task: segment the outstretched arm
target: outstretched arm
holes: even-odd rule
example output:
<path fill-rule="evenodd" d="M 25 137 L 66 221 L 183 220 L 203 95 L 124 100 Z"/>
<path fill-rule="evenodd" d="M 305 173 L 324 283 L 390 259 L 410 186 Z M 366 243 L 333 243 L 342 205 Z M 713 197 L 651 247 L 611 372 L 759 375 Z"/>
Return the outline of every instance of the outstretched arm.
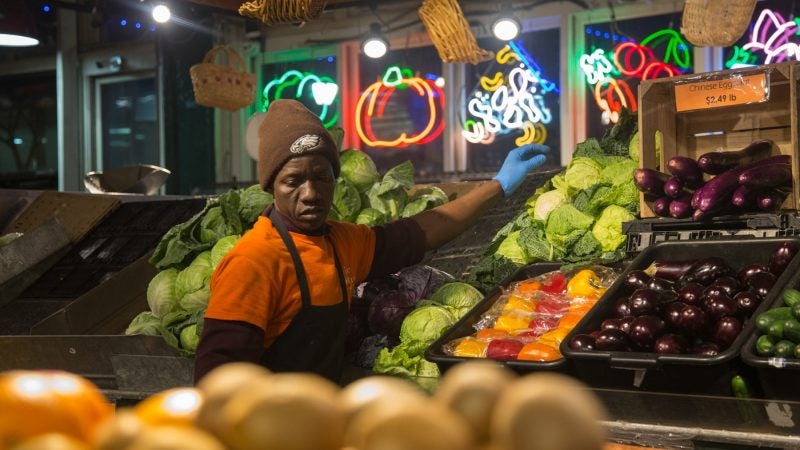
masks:
<path fill-rule="evenodd" d="M 527 174 L 543 164 L 546 159 L 542 153 L 549 151 L 548 147 L 535 144 L 529 144 L 510 151 L 497 175 L 491 180 L 483 183 L 465 195 L 438 207 L 418 214 L 410 218 L 418 224 L 425 234 L 425 242 L 426 250 L 435 249 L 456 237 L 464 231 L 502 196 L 509 197 L 519 186 Z"/>

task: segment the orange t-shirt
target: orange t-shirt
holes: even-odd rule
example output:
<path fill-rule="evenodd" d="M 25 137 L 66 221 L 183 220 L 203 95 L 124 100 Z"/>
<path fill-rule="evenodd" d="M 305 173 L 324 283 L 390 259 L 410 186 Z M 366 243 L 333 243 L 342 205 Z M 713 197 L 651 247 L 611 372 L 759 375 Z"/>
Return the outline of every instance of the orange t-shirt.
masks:
<path fill-rule="evenodd" d="M 269 218 L 261 216 L 254 225 L 226 255 L 215 270 L 211 282 L 211 295 L 205 317 L 212 319 L 247 322 L 264 330 L 264 346 L 268 347 L 287 327 L 301 307 L 300 291 L 292 258 Z M 333 305 L 343 300 L 329 240 L 324 236 L 312 236 L 289 232 L 301 257 L 308 281 L 311 301 L 315 305 Z M 336 247 L 348 289 L 347 298 L 351 298 L 355 287 L 365 279 L 370 270 L 375 249 L 375 232 L 368 226 L 330 221 L 330 237 Z"/>

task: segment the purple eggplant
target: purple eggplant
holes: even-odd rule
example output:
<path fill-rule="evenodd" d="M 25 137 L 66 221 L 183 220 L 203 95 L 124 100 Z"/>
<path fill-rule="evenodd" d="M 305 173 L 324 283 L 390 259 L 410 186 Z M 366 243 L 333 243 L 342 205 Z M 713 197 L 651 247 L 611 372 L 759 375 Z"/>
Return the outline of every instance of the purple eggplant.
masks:
<path fill-rule="evenodd" d="M 634 170 L 633 177 L 634 183 L 638 189 L 642 192 L 656 196 L 664 196 L 664 184 L 670 177 L 668 175 L 653 169 L 645 168 L 639 168 Z"/>
<path fill-rule="evenodd" d="M 763 165 L 770 165 L 790 161 L 790 155 L 781 155 L 765 159 L 759 160 L 747 166 L 739 166 L 729 170 L 715 177 L 694 192 L 690 205 L 696 209 L 692 217 L 696 220 L 700 220 L 711 214 L 717 214 L 726 210 L 732 207 L 732 198 L 733 194 L 739 186 L 739 176 L 745 171 Z"/>
<path fill-rule="evenodd" d="M 758 263 L 753 263 L 745 266 L 738 272 L 737 277 L 740 283 L 747 284 L 748 280 L 753 274 L 757 273 L 770 272 L 769 268 L 766 265 Z M 779 247 L 772 251 L 774 253 L 778 251 Z"/>
<path fill-rule="evenodd" d="M 718 257 L 709 257 L 701 259 L 687 271 L 678 279 L 677 284 L 680 288 L 688 283 L 695 282 L 705 286 L 710 284 L 719 277 L 733 274 L 732 270 L 725 261 Z"/>
<path fill-rule="evenodd" d="M 629 288 L 634 290 L 641 288 L 646 288 L 652 279 L 650 275 L 640 270 L 631 270 L 626 276 L 624 280 L 624 284 Z"/>
<path fill-rule="evenodd" d="M 687 186 L 691 188 L 697 188 L 703 184 L 703 174 L 697 162 L 692 158 L 684 156 L 675 156 L 670 158 L 667 164 L 667 169 L 673 176 L 678 178 Z"/>
<path fill-rule="evenodd" d="M 756 204 L 756 197 L 762 190 L 747 186 L 739 186 L 732 194 L 731 202 L 735 207 L 752 209 Z"/>
<path fill-rule="evenodd" d="M 684 182 L 679 178 L 674 176 L 667 180 L 664 184 L 664 193 L 669 197 L 673 198 L 677 198 L 681 196 L 684 192 Z"/>
<path fill-rule="evenodd" d="M 739 176 L 739 184 L 745 186 L 767 188 L 791 187 L 792 181 L 792 172 L 790 164 L 778 163 L 772 164 L 762 164 L 747 169 L 741 172 Z"/>
<path fill-rule="evenodd" d="M 702 155 L 696 160 L 699 167 L 703 172 L 714 175 L 719 175 L 733 168 L 747 165 L 760 160 L 767 158 L 773 153 L 779 153 L 779 149 L 772 140 L 765 139 L 753 142 L 742 150 L 736 151 L 718 151 L 706 153 Z"/>
<path fill-rule="evenodd" d="M 669 213 L 670 217 L 679 219 L 691 217 L 694 211 L 691 205 L 691 201 L 692 195 L 685 193 L 680 196 L 676 198 L 670 202 L 669 209 Z"/>
<path fill-rule="evenodd" d="M 701 260 L 695 259 L 689 260 L 667 261 L 654 261 L 643 271 L 648 275 L 652 277 L 661 278 L 674 281 L 677 280 Z"/>
<path fill-rule="evenodd" d="M 782 242 L 775 247 L 770 256 L 768 266 L 769 272 L 776 276 L 780 276 L 798 252 L 798 248 L 790 242 Z"/>
<path fill-rule="evenodd" d="M 674 334 L 664 334 L 657 339 L 653 345 L 653 350 L 655 353 L 668 354 L 681 354 L 686 353 L 686 339 L 680 335 Z"/>
<path fill-rule="evenodd" d="M 738 176 L 745 169 L 739 168 L 735 168 L 716 176 L 694 192 L 691 204 L 695 209 L 708 213 L 715 212 L 731 204 L 731 199 L 734 191 L 739 187 Z"/>
<path fill-rule="evenodd" d="M 669 206 L 673 199 L 671 197 L 663 196 L 653 201 L 652 206 L 653 212 L 657 215 L 661 217 L 669 217 Z"/>
<path fill-rule="evenodd" d="M 723 350 L 729 347 L 736 339 L 742 330 L 742 324 L 738 319 L 732 316 L 725 316 L 716 321 L 714 327 L 712 337 L 713 342 L 719 345 Z"/>
<path fill-rule="evenodd" d="M 769 191 L 760 193 L 756 197 L 755 204 L 759 210 L 766 211 L 774 211 L 779 209 L 787 196 L 787 194 L 776 190 L 771 190 Z"/>

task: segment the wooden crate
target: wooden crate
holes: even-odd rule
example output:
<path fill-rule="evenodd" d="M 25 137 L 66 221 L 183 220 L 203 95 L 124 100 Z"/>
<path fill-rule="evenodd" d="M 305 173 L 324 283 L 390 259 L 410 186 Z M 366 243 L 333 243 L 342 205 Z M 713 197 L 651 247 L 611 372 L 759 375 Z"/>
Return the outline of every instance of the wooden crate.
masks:
<path fill-rule="evenodd" d="M 640 167 L 666 170 L 666 162 L 672 157 L 678 155 L 696 158 L 704 153 L 722 148 L 725 152 L 739 150 L 758 139 L 772 139 L 780 148 L 780 154 L 792 155 L 793 180 L 798 180 L 798 108 L 798 82 L 800 78 L 800 64 L 793 62 L 783 63 L 701 74 L 695 74 L 665 79 L 647 80 L 641 83 L 639 90 Z M 732 80 L 767 73 L 768 99 L 763 102 L 680 111 L 676 106 L 676 87 L 693 83 Z M 782 209 L 798 209 L 800 183 L 794 182 L 791 194 L 782 205 Z M 647 218 L 656 216 L 641 195 L 641 216 Z M 655 144 L 657 131 L 661 134 L 662 143 L 660 161 L 656 160 Z"/>

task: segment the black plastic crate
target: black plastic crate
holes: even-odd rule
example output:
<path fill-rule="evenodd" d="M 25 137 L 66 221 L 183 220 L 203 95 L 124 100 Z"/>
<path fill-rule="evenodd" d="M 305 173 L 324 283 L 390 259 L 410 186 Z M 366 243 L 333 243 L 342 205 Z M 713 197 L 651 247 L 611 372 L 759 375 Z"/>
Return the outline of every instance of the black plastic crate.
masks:
<path fill-rule="evenodd" d="M 797 386 L 800 379 L 800 360 L 793 358 L 760 357 L 755 351 L 756 341 L 761 334 L 754 328 L 742 348 L 741 356 L 744 363 L 756 369 L 765 397 L 770 398 L 786 400 L 800 401 L 800 387 Z M 796 288 L 800 287 L 800 272 L 794 272 L 784 288 L 792 287 Z M 785 305 L 781 295 L 776 295 L 773 301 L 766 310 Z"/>
<path fill-rule="evenodd" d="M 742 331 L 730 347 L 715 357 L 707 357 L 692 355 L 673 355 L 644 352 L 609 351 L 579 351 L 570 349 L 568 345 L 572 337 L 578 334 L 587 334 L 599 329 L 603 320 L 612 317 L 611 311 L 615 300 L 625 294 L 624 278 L 631 270 L 643 270 L 655 260 L 682 260 L 715 256 L 722 258 L 736 271 L 751 263 L 767 263 L 772 252 L 779 243 L 790 241 L 800 246 L 800 239 L 789 237 L 779 238 L 747 239 L 740 238 L 661 243 L 648 248 L 637 256 L 597 303 L 562 342 L 561 351 L 572 362 L 579 377 L 592 386 L 604 388 L 699 394 L 730 395 L 730 378 L 737 374 L 744 374 L 748 380 L 752 380 L 754 371 L 743 364 L 738 356 L 742 346 L 754 329 L 754 317 L 770 305 L 800 266 L 800 257 L 795 257 L 785 271 L 777 280 L 773 288 L 748 321 L 744 323 Z"/>
<path fill-rule="evenodd" d="M 481 320 L 483 314 L 493 306 L 502 294 L 502 287 L 497 287 L 491 291 L 476 305 L 428 348 L 425 353 L 425 357 L 428 361 L 436 363 L 442 372 L 454 365 L 459 363 L 476 360 L 477 358 L 459 357 L 446 354 L 443 349 L 446 344 L 453 340 L 469 336 L 475 333 L 474 325 Z M 543 362 L 530 361 L 502 360 L 497 361 L 518 372 L 525 372 L 545 370 L 569 373 L 572 369 L 565 357 L 555 361 Z M 500 286 L 506 287 L 512 283 L 534 277 L 557 270 L 561 267 L 561 263 L 536 263 L 521 268 L 511 276 L 502 282 Z"/>
<path fill-rule="evenodd" d="M 776 214 L 772 213 L 753 213 L 748 214 L 714 217 L 708 220 L 698 222 L 691 219 L 658 218 L 637 220 L 623 223 L 623 231 L 627 236 L 626 251 L 630 254 L 638 253 L 655 244 L 668 241 L 691 241 L 712 238 L 722 238 L 748 236 L 758 238 L 769 237 L 800 236 L 800 217 L 795 213 Z"/>

